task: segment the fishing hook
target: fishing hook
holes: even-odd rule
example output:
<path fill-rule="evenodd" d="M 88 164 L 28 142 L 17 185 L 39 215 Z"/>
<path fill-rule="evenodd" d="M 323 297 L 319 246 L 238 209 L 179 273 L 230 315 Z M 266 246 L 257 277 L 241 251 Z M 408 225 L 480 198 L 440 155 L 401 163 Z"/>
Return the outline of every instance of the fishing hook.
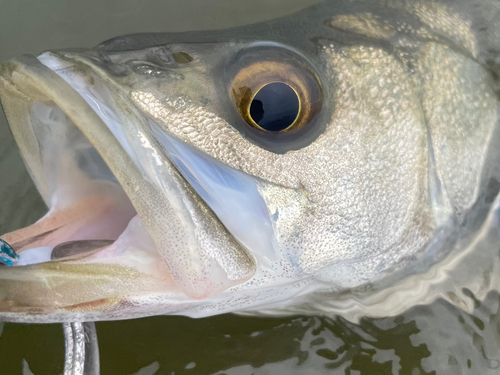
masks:
<path fill-rule="evenodd" d="M 63 375 L 99 375 L 100 373 L 98 344 L 95 326 L 94 322 L 87 322 L 83 323 L 77 322 L 72 323 L 64 323 L 63 326 L 65 342 L 65 359 Z"/>

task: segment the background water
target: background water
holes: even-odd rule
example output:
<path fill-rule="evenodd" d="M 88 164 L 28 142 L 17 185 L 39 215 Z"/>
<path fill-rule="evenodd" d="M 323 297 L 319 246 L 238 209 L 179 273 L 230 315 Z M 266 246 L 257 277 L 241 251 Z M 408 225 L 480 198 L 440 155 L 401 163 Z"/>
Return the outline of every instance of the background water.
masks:
<path fill-rule="evenodd" d="M 97 323 L 102 375 L 205 374 L 393 374 L 500 374 L 500 296 L 493 292 L 483 301 L 475 301 L 476 310 L 470 316 L 441 300 L 427 306 L 418 306 L 397 317 L 382 319 L 365 319 L 357 326 L 340 318 L 300 317 L 277 319 L 250 318 L 227 315 L 197 320 L 181 317 L 158 317 L 119 322 Z M 229 27 L 268 20 L 292 13 L 319 1 L 317 0 L 97 0 L 76 1 L 60 0 L 0 0 L 0 62 L 22 53 L 38 54 L 44 50 L 69 47 L 91 47 L 111 37 L 137 32 L 204 30 Z M 23 374 L 47 375 L 61 374 L 63 369 L 64 346 L 61 325 L 25 325 L 0 323 L 0 375 Z M 47 210 L 23 166 L 2 114 L 0 114 L 0 234 L 31 224 Z"/>

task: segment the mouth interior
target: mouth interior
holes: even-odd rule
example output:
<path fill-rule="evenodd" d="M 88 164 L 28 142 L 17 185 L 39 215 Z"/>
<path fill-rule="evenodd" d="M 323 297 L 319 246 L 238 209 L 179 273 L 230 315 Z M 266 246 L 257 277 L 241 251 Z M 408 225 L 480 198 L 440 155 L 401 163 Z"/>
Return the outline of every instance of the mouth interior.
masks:
<path fill-rule="evenodd" d="M 55 260 L 67 260 L 111 258 L 110 248 L 115 256 L 118 251 L 126 251 L 128 246 L 122 242 L 122 250 L 112 245 L 120 238 L 129 237 L 130 227 L 133 222 L 135 236 L 142 238 L 142 242 L 148 243 L 149 252 L 155 249 L 154 243 L 142 226 L 133 205 L 111 171 L 96 150 L 60 108 L 50 103 L 35 103 L 31 105 L 30 118 L 39 143 L 45 179 L 49 193 L 45 200 L 50 209 L 47 214 L 34 224 L 25 228 L 3 235 L 2 239 L 9 243 L 19 255 L 18 267 Z"/>

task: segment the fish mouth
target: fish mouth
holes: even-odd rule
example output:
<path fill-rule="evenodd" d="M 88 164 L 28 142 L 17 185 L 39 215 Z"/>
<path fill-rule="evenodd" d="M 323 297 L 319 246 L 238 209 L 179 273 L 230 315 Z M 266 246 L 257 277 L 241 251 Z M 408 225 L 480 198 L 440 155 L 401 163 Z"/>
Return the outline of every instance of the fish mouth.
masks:
<path fill-rule="evenodd" d="M 0 236 L 20 255 L 16 267 L 2 267 L 0 271 L 0 311 L 25 311 L 80 308 L 101 309 L 110 304 L 116 306 L 133 297 L 155 293 L 183 295 L 190 299 L 205 299 L 252 279 L 258 266 L 264 266 L 276 258 L 276 242 L 269 212 L 260 194 L 258 180 L 223 164 L 177 139 L 134 107 L 128 98 L 129 92 L 115 85 L 98 66 L 70 54 L 44 53 L 37 58 L 25 57 L 5 63 L 0 70 L 0 98 L 22 156 L 37 187 L 50 209 L 44 217 L 31 226 Z"/>

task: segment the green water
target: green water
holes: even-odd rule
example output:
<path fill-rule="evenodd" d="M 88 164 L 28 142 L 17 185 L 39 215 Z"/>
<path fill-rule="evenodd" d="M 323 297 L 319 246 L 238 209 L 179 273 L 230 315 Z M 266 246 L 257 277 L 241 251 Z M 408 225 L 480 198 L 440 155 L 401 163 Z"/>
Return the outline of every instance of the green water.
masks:
<path fill-rule="evenodd" d="M 484 303 L 477 302 L 474 314 L 468 315 L 441 301 L 429 306 L 416 307 L 399 317 L 380 319 L 364 319 L 359 326 L 338 318 L 298 317 L 282 319 L 261 319 L 224 315 L 198 320 L 182 317 L 158 317 L 118 322 L 97 323 L 101 360 L 101 374 L 138 374 L 142 375 L 163 374 L 335 374 L 406 374 L 410 375 L 429 374 L 500 374 L 499 336 L 500 332 L 499 296 L 491 294 Z M 30 325 L 6 324 L 0 340 L 0 358 L 1 374 L 22 374 L 23 362 L 28 363 L 33 375 L 61 374 L 63 364 L 63 341 L 61 325 Z"/>
<path fill-rule="evenodd" d="M 418 306 L 397 317 L 382 319 L 364 319 L 358 326 L 339 318 L 299 317 L 276 319 L 249 318 L 227 315 L 197 320 L 181 317 L 158 317 L 118 322 L 97 323 L 102 375 L 205 374 L 365 374 L 500 374 L 500 296 L 492 292 L 484 302 L 475 301 L 476 310 L 471 316 L 440 300 L 428 306 Z M 214 29 L 263 21 L 285 15 L 317 2 L 312 0 L 257 0 L 168 0 L 130 1 L 0 0 L 0 61 L 22 53 L 36 54 L 44 50 L 68 47 L 90 47 L 110 37 L 136 32 L 175 31 Z M 64 350 L 61 325 L 33 325 L 5 324 L 0 335 L 0 375 L 23 374 L 62 374 Z M 4 119 L 0 114 L 0 234 L 27 225 L 40 217 L 46 210 L 18 155 Z"/>

